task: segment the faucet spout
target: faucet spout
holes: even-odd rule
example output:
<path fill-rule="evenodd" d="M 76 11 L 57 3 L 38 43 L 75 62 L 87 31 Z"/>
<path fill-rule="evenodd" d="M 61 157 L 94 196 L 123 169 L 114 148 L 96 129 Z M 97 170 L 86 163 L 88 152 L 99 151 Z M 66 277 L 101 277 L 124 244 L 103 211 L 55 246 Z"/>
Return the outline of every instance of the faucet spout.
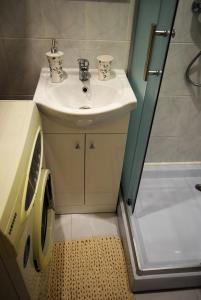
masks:
<path fill-rule="evenodd" d="M 79 60 L 78 58 L 79 68 L 79 79 L 82 81 L 87 81 L 89 78 L 89 61 L 86 59 L 80 58 Z"/>

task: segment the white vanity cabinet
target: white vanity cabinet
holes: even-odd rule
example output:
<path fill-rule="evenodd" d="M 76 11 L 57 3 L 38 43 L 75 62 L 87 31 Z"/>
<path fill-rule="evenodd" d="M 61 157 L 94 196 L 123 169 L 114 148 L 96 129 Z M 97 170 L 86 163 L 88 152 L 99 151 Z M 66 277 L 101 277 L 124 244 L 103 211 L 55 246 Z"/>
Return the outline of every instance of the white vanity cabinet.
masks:
<path fill-rule="evenodd" d="M 46 162 L 47 166 L 51 170 L 54 184 L 55 195 L 56 203 L 55 202 L 56 209 L 66 209 L 67 206 L 76 205 L 84 205 L 84 173 L 85 135 L 83 134 L 45 134 L 44 142 Z"/>
<path fill-rule="evenodd" d="M 109 206 L 115 210 L 117 201 L 122 167 L 126 138 L 126 134 L 86 134 L 86 145 L 85 168 L 85 205 Z"/>
<path fill-rule="evenodd" d="M 127 133 L 129 116 L 115 122 L 110 122 L 104 125 L 86 129 L 73 129 L 48 119 L 44 116 L 42 116 L 43 127 L 44 131 L 44 143 L 46 163 L 52 173 L 55 192 L 55 205 L 56 213 L 62 213 L 112 212 L 116 211 L 120 183 Z"/>

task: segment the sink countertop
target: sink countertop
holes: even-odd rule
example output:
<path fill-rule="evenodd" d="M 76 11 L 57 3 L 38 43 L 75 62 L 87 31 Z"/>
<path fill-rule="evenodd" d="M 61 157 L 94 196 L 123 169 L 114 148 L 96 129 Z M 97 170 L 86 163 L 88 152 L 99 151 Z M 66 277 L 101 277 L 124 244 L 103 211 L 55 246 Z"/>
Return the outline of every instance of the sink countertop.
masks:
<path fill-rule="evenodd" d="M 137 99 L 129 83 L 124 70 L 113 70 L 111 79 L 107 81 L 102 81 L 98 80 L 98 72 L 95 68 L 90 70 L 90 79 L 84 83 L 79 80 L 79 69 L 64 69 L 66 77 L 62 83 L 55 84 L 51 82 L 49 70 L 48 68 L 42 68 L 37 88 L 33 99 L 43 113 L 53 115 L 71 122 L 76 126 L 80 127 L 85 123 L 86 126 L 102 121 L 109 118 L 127 113 L 136 108 Z M 84 87 L 87 92 L 83 91 Z"/>

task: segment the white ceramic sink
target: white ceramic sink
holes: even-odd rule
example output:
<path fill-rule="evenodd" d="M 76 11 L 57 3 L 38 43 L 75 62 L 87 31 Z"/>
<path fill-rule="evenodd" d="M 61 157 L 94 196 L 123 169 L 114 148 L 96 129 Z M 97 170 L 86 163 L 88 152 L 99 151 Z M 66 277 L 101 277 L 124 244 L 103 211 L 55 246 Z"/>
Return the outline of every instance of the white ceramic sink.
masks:
<path fill-rule="evenodd" d="M 61 83 L 51 83 L 50 79 L 49 70 L 48 68 L 43 68 L 41 72 L 39 80 L 33 100 L 36 102 L 40 110 L 47 115 L 52 115 L 58 118 L 64 119 L 73 126 L 80 127 L 86 127 L 108 119 L 116 118 L 132 110 L 136 107 L 137 100 L 129 83 L 125 73 L 123 70 L 114 70 L 112 79 L 105 81 L 99 81 L 97 70 L 90 70 L 90 79 L 86 82 L 81 82 L 79 79 L 79 73 L 78 69 L 63 69 L 67 75 L 65 80 Z"/>

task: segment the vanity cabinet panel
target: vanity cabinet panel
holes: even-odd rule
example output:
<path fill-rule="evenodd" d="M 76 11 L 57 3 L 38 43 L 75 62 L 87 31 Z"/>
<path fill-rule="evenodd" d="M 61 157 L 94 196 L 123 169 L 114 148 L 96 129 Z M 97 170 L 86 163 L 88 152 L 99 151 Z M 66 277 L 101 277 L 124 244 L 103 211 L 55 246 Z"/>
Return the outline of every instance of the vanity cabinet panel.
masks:
<path fill-rule="evenodd" d="M 113 134 L 114 133 L 120 134 L 127 133 L 128 129 L 128 125 L 130 116 L 130 113 L 116 119 L 108 120 L 103 121 L 105 122 L 95 124 L 87 128 L 83 128 L 75 127 L 68 126 L 67 120 L 63 119 L 63 120 L 52 116 L 51 118 L 46 115 L 42 113 L 41 112 L 41 116 L 43 128 L 44 133 L 52 133 L 59 134 L 63 133 L 74 134 L 78 133 L 82 134 L 93 134 L 100 133 L 104 134 L 109 133 Z"/>
<path fill-rule="evenodd" d="M 72 205 L 84 205 L 84 174 L 85 134 L 44 134 L 44 140 L 46 161 L 47 167 L 51 169 L 52 173 L 55 193 L 55 204 L 56 212 L 60 211 L 67 212 L 67 208 Z"/>
<path fill-rule="evenodd" d="M 124 153 L 126 140 L 126 134 L 86 134 L 86 146 L 85 169 L 85 205 L 114 205 L 114 211 L 116 210 L 116 206 L 117 202 L 121 176 Z"/>

